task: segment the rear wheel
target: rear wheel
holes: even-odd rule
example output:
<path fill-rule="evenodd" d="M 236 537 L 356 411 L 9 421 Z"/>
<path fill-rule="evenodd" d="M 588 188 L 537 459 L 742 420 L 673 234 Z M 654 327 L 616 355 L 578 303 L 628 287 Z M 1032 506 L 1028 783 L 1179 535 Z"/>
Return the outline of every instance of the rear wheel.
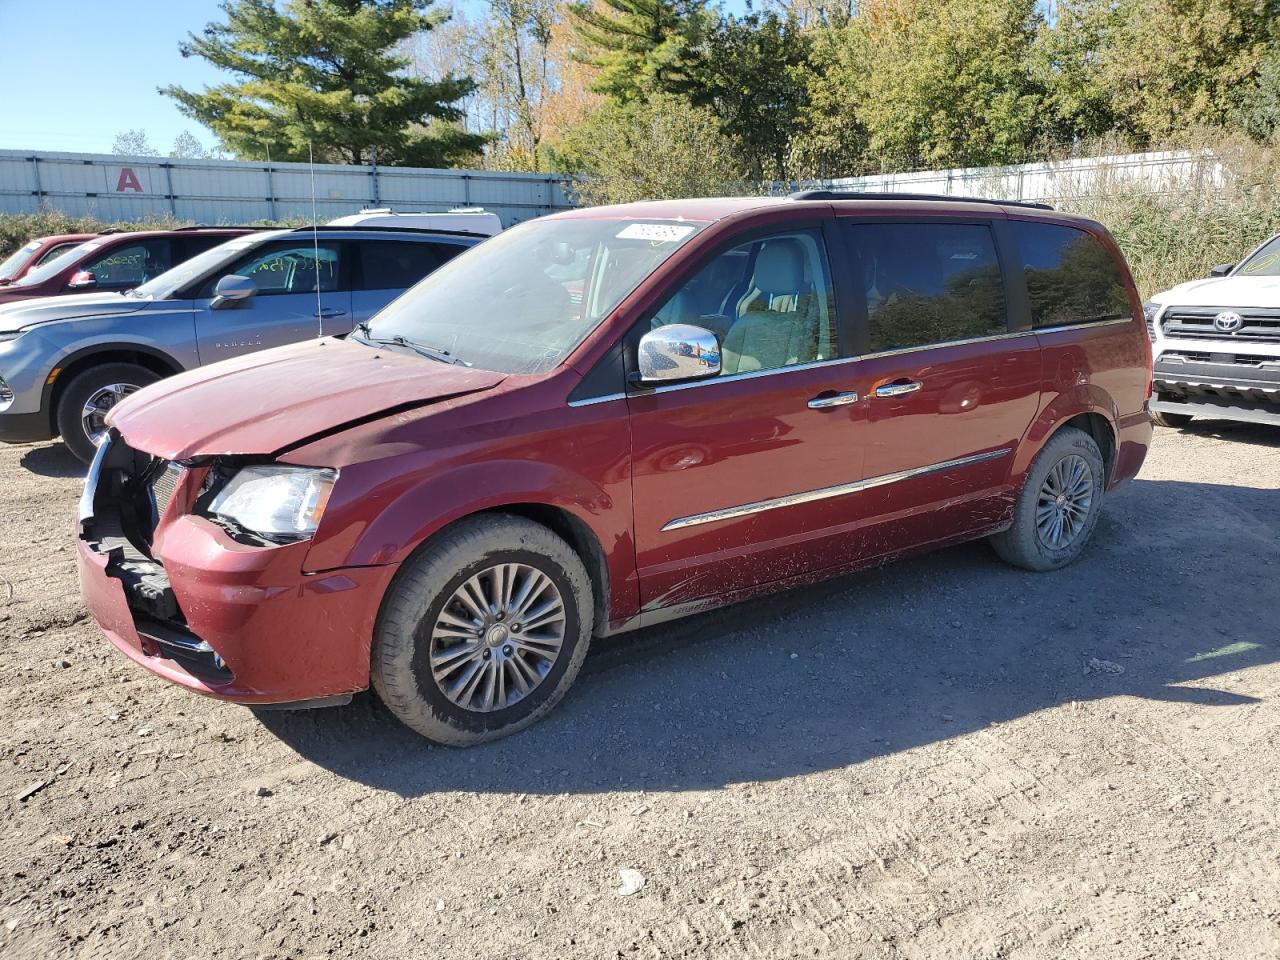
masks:
<path fill-rule="evenodd" d="M 371 669 L 374 688 L 389 708 L 404 724 L 437 743 L 465 747 L 509 735 L 537 721 L 557 704 L 574 681 L 589 646 L 593 613 L 591 587 L 584 565 L 569 545 L 543 526 L 516 516 L 489 514 L 462 521 L 409 561 L 389 590 L 375 630 Z"/>
<path fill-rule="evenodd" d="M 67 447 L 77 458 L 86 463 L 92 461 L 98 440 L 107 432 L 104 421 L 108 412 L 124 398 L 141 388 L 160 379 L 156 373 L 140 365 L 123 363 L 108 363 L 93 367 L 76 375 L 62 392 L 56 411 L 57 427 Z"/>
<path fill-rule="evenodd" d="M 1054 570 L 1069 564 L 1079 556 L 1096 526 L 1101 507 L 1105 470 L 1098 444 L 1088 433 L 1073 427 L 1065 427 L 1052 436 L 1039 453 L 1028 472 L 1015 507 L 1013 524 L 1009 529 L 990 538 L 995 551 L 1007 562 L 1034 571 Z"/>

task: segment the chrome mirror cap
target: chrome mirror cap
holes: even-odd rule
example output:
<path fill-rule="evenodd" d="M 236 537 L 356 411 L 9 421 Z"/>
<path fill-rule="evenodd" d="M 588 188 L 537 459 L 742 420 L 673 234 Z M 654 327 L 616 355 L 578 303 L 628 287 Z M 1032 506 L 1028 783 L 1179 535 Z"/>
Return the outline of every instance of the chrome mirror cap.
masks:
<path fill-rule="evenodd" d="M 257 286 L 251 278 L 239 275 L 231 274 L 220 278 L 214 288 L 214 296 L 210 304 L 211 308 L 216 309 L 230 303 L 244 300 L 254 295 L 257 291 Z"/>
<path fill-rule="evenodd" d="M 674 324 L 660 327 L 643 335 L 639 343 L 638 354 L 639 379 L 643 384 L 698 379 L 719 375 L 721 368 L 721 357 L 719 340 L 712 331 L 694 325 Z"/>

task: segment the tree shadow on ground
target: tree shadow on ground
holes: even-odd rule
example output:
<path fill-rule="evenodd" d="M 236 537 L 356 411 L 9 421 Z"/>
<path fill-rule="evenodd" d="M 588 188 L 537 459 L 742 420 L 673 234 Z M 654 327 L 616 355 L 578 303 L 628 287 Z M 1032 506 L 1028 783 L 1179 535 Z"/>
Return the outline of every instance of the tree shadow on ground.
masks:
<path fill-rule="evenodd" d="M 1195 483 L 1135 481 L 1110 498 L 1092 544 L 1079 563 L 1051 574 L 1032 574 L 1006 567 L 980 542 L 597 643 L 574 689 L 551 717 L 517 736 L 471 750 L 436 749 L 399 725 L 373 697 L 361 697 L 348 708 L 295 713 L 262 712 L 262 724 L 301 755 L 344 777 L 409 796 L 452 790 L 534 793 L 704 789 L 830 769 L 949 738 L 1061 704 L 1123 695 L 1184 703 L 1211 710 L 1255 701 L 1200 681 L 1275 660 L 1280 649 L 1259 607 L 1277 594 L 1280 492 Z"/>

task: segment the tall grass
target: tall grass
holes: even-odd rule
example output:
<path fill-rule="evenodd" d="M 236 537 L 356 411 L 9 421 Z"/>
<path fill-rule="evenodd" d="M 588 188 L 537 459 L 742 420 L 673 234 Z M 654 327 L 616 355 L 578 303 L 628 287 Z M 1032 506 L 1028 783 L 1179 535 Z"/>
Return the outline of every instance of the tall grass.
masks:
<path fill-rule="evenodd" d="M 1191 147 L 1202 160 L 1197 170 L 1182 181 L 1162 182 L 1155 193 L 1150 185 L 1101 180 L 1087 196 L 1058 200 L 1059 208 L 1096 219 L 1110 229 L 1125 254 L 1143 298 L 1183 282 L 1207 276 L 1214 265 L 1235 262 L 1260 242 L 1280 230 L 1280 151 L 1241 140 L 1219 139 Z"/>

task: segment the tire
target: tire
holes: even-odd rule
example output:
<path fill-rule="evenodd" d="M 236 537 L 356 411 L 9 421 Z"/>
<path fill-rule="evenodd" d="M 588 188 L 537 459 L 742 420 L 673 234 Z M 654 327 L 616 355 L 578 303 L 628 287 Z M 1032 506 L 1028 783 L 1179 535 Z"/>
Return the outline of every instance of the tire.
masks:
<path fill-rule="evenodd" d="M 1039 453 L 1028 472 L 1015 506 L 1013 523 L 1009 529 L 990 538 L 998 555 L 1010 564 L 1037 572 L 1058 569 L 1072 562 L 1080 555 L 1092 534 L 1101 511 L 1105 469 L 1098 445 L 1088 433 L 1073 427 L 1064 427 L 1052 436 Z M 1065 478 L 1067 494 L 1056 501 L 1076 504 L 1060 528 L 1061 542 L 1055 543 L 1052 517 L 1063 509 L 1053 510 L 1054 502 L 1041 504 L 1041 493 L 1048 495 L 1062 486 Z M 1045 514 L 1049 530 L 1042 530 L 1037 515 L 1043 506 L 1052 512 Z M 1077 480 L 1076 470 L 1082 465 L 1087 475 Z M 1051 482 L 1056 486 L 1052 489 L 1045 486 Z M 1080 506 L 1087 496 L 1087 507 Z"/>
<path fill-rule="evenodd" d="M 114 387 L 124 388 L 113 400 L 109 394 L 102 397 L 111 402 L 106 405 L 98 405 L 104 413 L 124 396 L 160 379 L 155 372 L 136 364 L 119 362 L 101 364 L 77 374 L 62 392 L 56 410 L 56 426 L 67 448 L 81 461 L 87 463 L 92 461 L 96 448 L 95 440 L 90 436 L 84 418 L 84 410 L 91 400 Z"/>
<path fill-rule="evenodd" d="M 451 746 L 469 746 L 504 737 L 530 726 L 557 705 L 575 680 L 590 643 L 594 610 L 590 580 L 580 558 L 565 541 L 540 524 L 511 515 L 488 514 L 461 521 L 408 560 L 388 590 L 375 627 L 371 666 L 372 685 L 387 707 L 407 726 L 436 743 Z M 545 606 L 554 612 L 554 599 L 560 599 L 564 616 L 526 632 L 515 615 L 499 620 L 490 601 L 482 620 L 474 592 L 470 610 L 460 598 L 471 581 L 492 602 L 506 582 L 512 609 L 534 620 Z M 554 593 L 542 584 L 520 607 L 521 592 L 529 582 L 531 569 L 547 580 Z M 553 658 L 531 651 L 547 649 L 557 630 L 563 636 Z M 466 678 L 480 674 L 468 701 Z M 504 571 L 501 583 L 493 572 L 500 566 Z M 529 689 L 522 694 L 517 684 L 522 680 Z"/>
<path fill-rule="evenodd" d="M 1152 412 L 1151 416 L 1154 422 L 1160 426 L 1172 428 L 1179 428 L 1188 425 L 1192 419 L 1192 415 L 1188 414 L 1183 414 L 1159 412 Z"/>

